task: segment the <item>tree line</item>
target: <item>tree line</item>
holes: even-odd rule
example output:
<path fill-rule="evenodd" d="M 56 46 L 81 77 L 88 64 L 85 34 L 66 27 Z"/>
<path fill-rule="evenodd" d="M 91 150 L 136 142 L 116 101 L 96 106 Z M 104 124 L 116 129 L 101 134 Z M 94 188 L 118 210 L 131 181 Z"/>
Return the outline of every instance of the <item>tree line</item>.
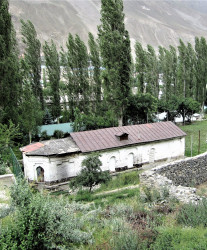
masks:
<path fill-rule="evenodd" d="M 94 129 L 114 126 L 148 122 L 153 120 L 153 114 L 157 112 L 166 111 L 168 120 L 173 120 L 178 113 L 185 117 L 189 117 L 203 107 L 206 100 L 207 58 L 207 46 L 205 38 L 195 38 L 195 47 L 180 40 L 178 47 L 169 46 L 169 48 L 159 47 L 158 54 L 150 44 L 145 48 L 137 41 L 135 47 L 135 58 L 134 62 L 131 53 L 130 38 L 124 23 L 123 0 L 101 0 L 101 23 L 98 27 L 98 40 L 89 32 L 87 45 L 81 40 L 80 36 L 69 34 L 65 48 L 58 49 L 52 40 L 41 45 L 34 26 L 31 21 L 21 20 L 21 31 L 24 48 L 23 56 L 20 55 L 14 29 L 9 11 L 9 4 L 7 0 L 1 0 L 0 5 L 0 123 L 6 124 L 10 121 L 19 126 L 24 135 L 28 135 L 30 142 L 37 127 L 45 121 L 49 122 L 48 116 L 63 122 L 73 122 L 75 131 L 82 129 Z M 41 68 L 42 62 L 41 51 L 44 55 L 44 62 L 46 66 L 46 75 L 41 76 Z M 60 97 L 66 98 L 64 107 L 61 111 Z M 49 95 L 52 100 L 51 105 L 47 106 L 45 100 Z M 134 89 L 138 92 L 133 93 Z"/>

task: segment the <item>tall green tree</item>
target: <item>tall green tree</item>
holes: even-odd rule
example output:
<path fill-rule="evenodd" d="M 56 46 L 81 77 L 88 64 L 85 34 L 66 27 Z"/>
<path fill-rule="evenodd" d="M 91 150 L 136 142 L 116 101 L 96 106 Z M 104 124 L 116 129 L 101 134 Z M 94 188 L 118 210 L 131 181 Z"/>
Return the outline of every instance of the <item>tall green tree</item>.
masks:
<path fill-rule="evenodd" d="M 138 92 L 141 93 L 145 93 L 145 88 L 146 76 L 147 58 L 147 54 L 145 50 L 143 48 L 141 44 L 142 43 L 136 42 L 135 47 L 136 61 L 135 66 L 138 79 Z"/>
<path fill-rule="evenodd" d="M 41 53 L 40 55 L 41 49 L 41 44 L 38 38 L 37 39 L 37 34 L 34 26 L 31 21 L 27 20 L 28 21 L 21 20 L 22 28 L 21 26 L 22 40 L 25 45 L 25 50 L 24 57 L 26 62 L 29 67 L 30 71 L 30 80 L 34 95 L 36 96 L 41 104 L 42 109 L 44 110 L 44 104 L 43 91 L 42 89 L 40 79 L 41 81 Z"/>
<path fill-rule="evenodd" d="M 194 113 L 199 112 L 200 108 L 200 106 L 199 102 L 196 101 L 192 98 L 185 98 L 181 99 L 179 103 L 177 112 L 182 116 L 183 120 L 183 124 L 185 124 L 185 119 L 187 118 L 189 122 L 191 122 L 191 118 Z"/>
<path fill-rule="evenodd" d="M 126 115 L 125 115 L 129 124 L 135 124 L 152 122 L 154 113 L 157 111 L 157 99 L 149 93 L 141 94 L 143 93 L 139 93 L 136 95 L 132 95 L 130 96 L 126 111 Z"/>
<path fill-rule="evenodd" d="M 43 47 L 43 51 L 45 56 L 45 60 L 47 69 L 47 72 L 51 88 L 51 93 L 50 93 L 52 98 L 51 111 L 53 118 L 54 119 L 60 116 L 61 111 L 60 100 L 59 84 L 60 82 L 60 67 L 59 54 L 58 54 L 56 46 L 52 40 L 50 45 L 46 41 Z"/>
<path fill-rule="evenodd" d="M 101 102 L 101 64 L 99 47 L 95 40 L 93 35 L 91 34 L 93 33 L 89 33 L 89 38 L 88 43 L 90 51 L 90 53 L 89 57 L 93 68 L 92 71 L 92 81 L 91 86 L 92 90 L 92 97 L 93 103 L 94 101 L 96 105 L 94 105 L 96 110 L 93 110 L 98 112 L 97 107 Z"/>
<path fill-rule="evenodd" d="M 21 89 L 21 79 L 19 74 L 19 70 L 18 53 L 16 45 L 15 32 L 14 32 L 10 13 L 9 12 L 9 4 L 7 0 L 1 0 L 0 3 L 0 121 L 4 123 L 9 123 L 7 122 L 11 119 L 16 125 L 18 121 L 18 101 L 20 97 Z"/>
<path fill-rule="evenodd" d="M 171 56 L 171 66 L 170 64 L 171 72 L 171 79 L 172 91 L 172 95 L 178 95 L 179 93 L 177 76 L 178 72 L 178 59 L 177 52 L 176 48 L 170 45 L 169 48 L 171 49 L 169 49 Z"/>
<path fill-rule="evenodd" d="M 147 51 L 146 74 L 146 81 L 147 85 L 146 88 L 146 92 L 151 94 L 152 95 L 156 98 L 158 98 L 159 94 L 159 66 L 157 56 L 154 49 L 151 45 L 147 45 Z"/>
<path fill-rule="evenodd" d="M 159 54 L 160 68 L 162 84 L 162 98 L 164 101 L 168 100 L 171 94 L 171 85 L 170 68 L 171 62 L 170 64 L 171 59 L 171 55 L 169 51 L 166 49 L 162 47 L 159 47 Z"/>
<path fill-rule="evenodd" d="M 165 49 L 167 48 L 159 47 L 159 59 L 160 69 L 162 84 L 161 88 L 162 92 L 162 96 L 160 97 L 164 100 L 162 101 L 168 101 L 173 94 L 177 93 L 177 68 L 177 58 L 176 51 L 174 47 L 170 46 L 170 48 L 169 50 Z"/>
<path fill-rule="evenodd" d="M 66 46 L 68 51 L 62 51 L 62 62 L 64 66 L 64 75 L 67 80 L 67 92 L 69 104 L 71 121 L 74 121 L 74 111 L 77 106 L 81 112 L 88 113 L 90 109 L 90 98 L 89 75 L 88 71 L 89 63 L 89 58 L 86 46 L 77 34 L 74 38 L 70 33 L 68 39 Z"/>
<path fill-rule="evenodd" d="M 37 98 L 34 94 L 30 84 L 26 83 L 24 86 L 22 96 L 20 107 L 20 118 L 21 128 L 25 135 L 26 134 L 27 134 L 29 139 L 29 143 L 33 142 L 32 141 L 32 135 L 34 135 L 39 132 L 38 131 L 38 126 L 42 124 L 43 116 L 43 111 L 41 110 L 41 106 L 38 99 Z"/>
<path fill-rule="evenodd" d="M 123 5 L 123 0 L 101 0 L 101 24 L 98 28 L 99 43 L 100 47 L 101 55 L 103 62 L 103 66 L 105 69 L 103 73 L 104 94 L 111 108 L 117 111 L 117 115 L 120 119 L 120 124 L 122 124 L 123 114 L 128 99 L 130 87 L 131 59 L 131 54 L 130 41 L 128 32 L 125 28 L 124 20 Z"/>
<path fill-rule="evenodd" d="M 205 38 L 203 37 L 200 38 L 200 40 L 197 36 L 195 39 L 195 43 L 196 61 L 196 84 L 197 82 L 196 89 L 196 99 L 203 107 L 206 97 L 206 91 L 207 73 L 207 44 Z"/>

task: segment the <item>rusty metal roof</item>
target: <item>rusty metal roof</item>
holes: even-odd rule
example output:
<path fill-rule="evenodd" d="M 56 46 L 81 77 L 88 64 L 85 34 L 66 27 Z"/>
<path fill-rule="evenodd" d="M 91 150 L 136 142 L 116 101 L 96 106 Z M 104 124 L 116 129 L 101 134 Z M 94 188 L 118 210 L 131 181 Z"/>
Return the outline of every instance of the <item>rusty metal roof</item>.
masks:
<path fill-rule="evenodd" d="M 171 139 L 173 138 L 186 136 L 186 133 L 184 132 L 172 122 L 161 122 L 157 123 L 145 124 L 138 125 L 134 125 L 118 127 L 114 127 L 89 131 L 75 132 L 70 134 L 75 142 L 82 152 L 89 152 L 102 150 L 106 149 L 113 148 L 142 143 Z M 115 136 L 120 133 L 128 133 L 128 140 L 123 140 L 121 141 Z"/>
<path fill-rule="evenodd" d="M 44 144 L 42 143 L 36 142 L 38 143 L 34 143 L 29 145 L 22 148 L 21 149 L 21 150 L 24 149 L 24 152 L 28 153 L 36 150 L 42 147 L 44 147 Z"/>
<path fill-rule="evenodd" d="M 21 148 L 20 150 L 26 154 L 27 155 L 43 156 L 58 155 L 67 154 L 77 152 L 81 151 L 80 150 L 72 139 L 71 137 L 67 137 L 67 138 L 51 140 L 43 141 L 40 144 L 39 142 L 31 144 Z"/>

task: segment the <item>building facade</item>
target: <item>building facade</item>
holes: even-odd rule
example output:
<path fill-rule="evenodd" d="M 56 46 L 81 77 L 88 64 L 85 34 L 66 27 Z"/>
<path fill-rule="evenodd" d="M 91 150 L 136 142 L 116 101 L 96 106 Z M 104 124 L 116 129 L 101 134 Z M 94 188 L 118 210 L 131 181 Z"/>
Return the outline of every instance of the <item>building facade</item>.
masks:
<path fill-rule="evenodd" d="M 66 138 L 41 142 L 29 145 L 21 149 L 23 154 L 23 158 L 25 177 L 30 181 L 43 181 L 47 183 L 60 182 L 67 180 L 72 177 L 76 176 L 80 172 L 82 162 L 90 153 L 95 152 L 99 153 L 103 171 L 109 170 L 111 172 L 120 171 L 149 164 L 153 164 L 160 161 L 170 161 L 184 157 L 185 147 L 185 133 L 171 122 L 159 122 L 161 123 L 144 124 L 110 128 L 96 130 L 71 133 L 70 137 Z"/>

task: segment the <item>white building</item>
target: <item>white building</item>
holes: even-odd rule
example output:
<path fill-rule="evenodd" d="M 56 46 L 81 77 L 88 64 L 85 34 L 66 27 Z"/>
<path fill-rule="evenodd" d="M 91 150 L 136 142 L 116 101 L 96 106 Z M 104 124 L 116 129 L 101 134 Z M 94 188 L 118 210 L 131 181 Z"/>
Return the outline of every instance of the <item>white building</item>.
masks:
<path fill-rule="evenodd" d="M 123 170 L 129 168 L 138 167 L 146 164 L 150 164 L 161 161 L 172 160 L 180 158 L 184 156 L 185 146 L 185 138 L 186 134 L 172 122 L 162 122 L 157 123 L 108 128 L 90 131 L 76 132 L 72 133 L 68 138 L 39 142 L 29 145 L 22 148 L 25 177 L 30 181 L 43 181 L 47 183 L 61 182 L 77 175 L 81 169 L 81 164 L 84 158 L 92 152 L 97 152 L 101 155 L 100 159 L 102 163 L 102 170 L 108 170 L 112 172 Z"/>

